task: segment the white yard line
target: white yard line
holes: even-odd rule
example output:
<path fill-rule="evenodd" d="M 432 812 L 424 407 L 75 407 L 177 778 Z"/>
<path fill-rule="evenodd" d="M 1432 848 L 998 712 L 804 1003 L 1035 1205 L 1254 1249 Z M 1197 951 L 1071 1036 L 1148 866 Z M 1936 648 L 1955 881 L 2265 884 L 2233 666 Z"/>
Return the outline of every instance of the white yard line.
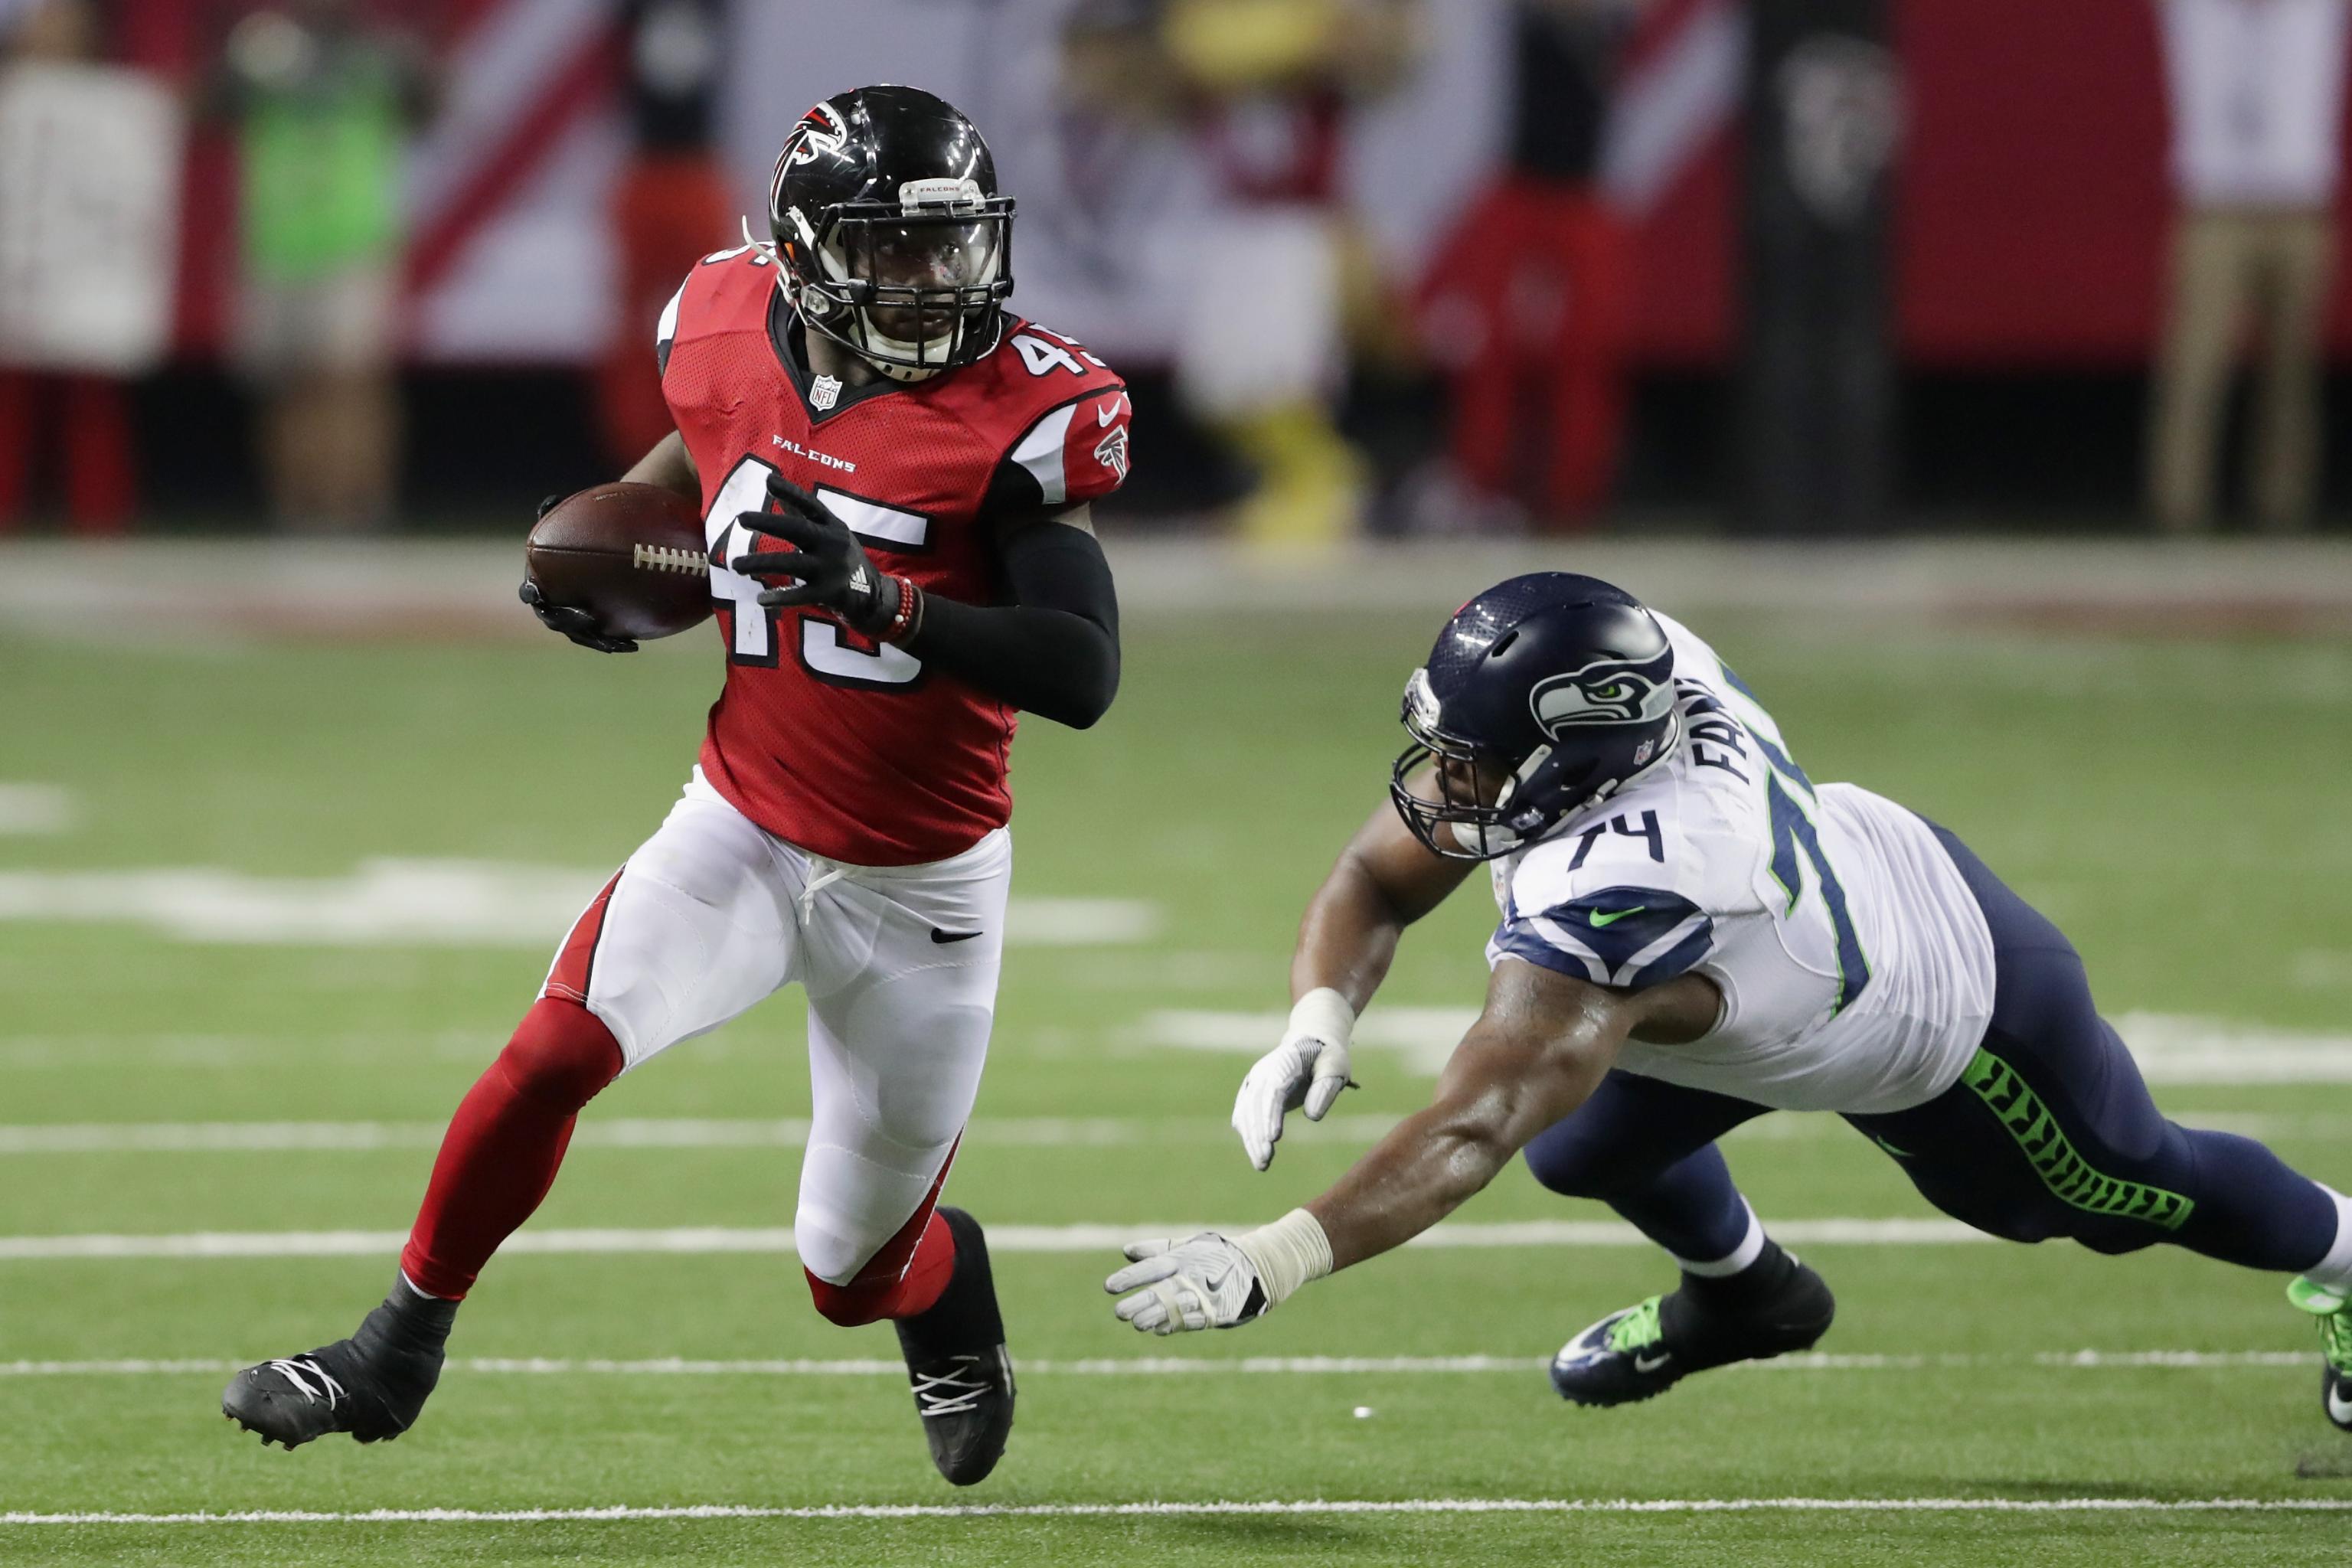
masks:
<path fill-rule="evenodd" d="M 1548 1363 L 1542 1356 L 1475 1354 L 1413 1357 L 1215 1357 L 1020 1358 L 1020 1374 L 1125 1377 L 1306 1375 L 1448 1375 L 1537 1373 Z M 2311 1352 L 2277 1351 L 2086 1351 L 2016 1353 L 1900 1354 L 1806 1352 L 1741 1365 L 1743 1371 L 1799 1373 L 1991 1369 L 2023 1367 L 2079 1370 L 2307 1368 L 2314 1363 Z M 819 1378 L 877 1376 L 903 1379 L 906 1368 L 899 1359 L 748 1359 L 476 1358 L 456 1359 L 449 1369 L 479 1375 Z M 250 1363 L 250 1358 L 144 1359 L 141 1358 L 0 1362 L 0 1377 L 225 1375 Z"/>
<path fill-rule="evenodd" d="M 335 1511 L 292 1510 L 184 1512 L 4 1512 L 0 1525 L 120 1525 L 337 1523 L 479 1523 L 731 1520 L 887 1520 L 1024 1518 L 1469 1515 L 1483 1514 L 1917 1513 L 2239 1513 L 2352 1511 L 2352 1500 L 2223 1498 L 2177 1500 L 2121 1497 L 2026 1499 L 1995 1498 L 1776 1498 L 1306 1500 L 1302 1500 L 959 1505 L 860 1504 L 790 1507 L 709 1504 L 681 1506 L 488 1510 L 439 1508 Z"/>
<path fill-rule="evenodd" d="M 2352 1034 L 2296 1030 L 2221 1018 L 2134 1011 L 2118 1015 L 2112 1020 L 2150 1083 L 2167 1085 L 2315 1084 L 2352 1082 Z M 1359 1020 L 1352 1044 L 1395 1052 L 1407 1070 L 1433 1078 L 1477 1015 L 1477 1009 L 1374 1005 Z M 1255 1056 L 1280 1038 L 1287 1019 L 1284 1013 L 1198 1009 L 1160 1009 L 1146 1015 L 1133 1028 L 1138 1041 L 1152 1047 Z"/>
<path fill-rule="evenodd" d="M 328 1231 L 142 1235 L 102 1234 L 0 1237 L 0 1262 L 50 1260 L 393 1256 L 407 1239 L 404 1232 Z M 791 1254 L 795 1250 L 793 1231 L 784 1227 L 526 1228 L 502 1244 L 501 1254 Z M 1524 1221 L 1442 1226 L 1405 1244 L 1419 1248 L 1499 1248 L 1570 1247 L 1649 1247 L 1654 1245 L 1629 1226 L 1612 1221 Z M 1989 1243 L 1994 1239 L 1952 1220 L 1839 1218 L 1779 1221 L 1770 1227 L 1775 1237 L 1794 1245 L 1948 1245 Z M 1189 1235 L 1218 1226 L 1145 1221 L 1133 1223 L 992 1226 L 987 1235 L 994 1253 L 1108 1253 L 1139 1237 Z"/>
<path fill-rule="evenodd" d="M 446 1128 L 443 1121 L 142 1122 L 0 1125 L 0 1156 L 136 1152 L 206 1153 L 345 1152 L 437 1147 Z M 974 1123 L 967 1137 L 975 1146 L 1035 1148 L 1226 1143 L 1234 1137 L 1226 1122 L 1214 1117 L 1007 1118 Z M 592 1111 L 572 1140 L 573 1148 L 797 1148 L 804 1145 L 810 1126 L 806 1119 L 596 1118 Z M 2180 1109 L 2171 1114 L 2183 1123 L 2259 1138 L 2352 1138 L 2352 1115 L 2285 1114 Z M 1729 1142 L 1803 1142 L 1859 1136 L 1833 1116 L 1785 1114 L 1748 1122 L 1727 1136 Z M 1296 1118 L 1286 1129 L 1285 1142 L 1369 1144 L 1394 1127 L 1398 1117 L 1370 1113 L 1328 1117 L 1319 1124 Z"/>
<path fill-rule="evenodd" d="M 306 1122 L 185 1122 L 0 1125 L 0 1155 L 148 1152 L 345 1152 L 438 1146 L 446 1127 L 444 1121 L 310 1121 Z M 974 1123 L 967 1137 L 978 1147 L 1111 1147 L 1145 1143 L 1226 1142 L 1234 1137 L 1225 1121 L 1206 1117 L 1135 1118 L 1003 1118 Z M 806 1119 L 598 1118 L 592 1112 L 573 1135 L 572 1147 L 654 1148 L 795 1148 L 804 1145 L 810 1126 Z M 1371 1142 L 1395 1124 L 1395 1116 L 1332 1116 L 1320 1124 L 1301 1121 L 1286 1131 L 1286 1141 Z"/>
<path fill-rule="evenodd" d="M 265 877 L 219 866 L 77 871 L 0 870 L 0 921 L 133 923 L 183 942 L 347 947 L 430 946 L 552 946 L 612 874 L 611 869 L 474 860 L 378 858 L 341 877 Z M 1160 929 L 1158 906 L 1134 900 L 1014 897 L 1007 906 L 1004 939 L 1010 946 L 1092 947 L 1145 942 Z"/>

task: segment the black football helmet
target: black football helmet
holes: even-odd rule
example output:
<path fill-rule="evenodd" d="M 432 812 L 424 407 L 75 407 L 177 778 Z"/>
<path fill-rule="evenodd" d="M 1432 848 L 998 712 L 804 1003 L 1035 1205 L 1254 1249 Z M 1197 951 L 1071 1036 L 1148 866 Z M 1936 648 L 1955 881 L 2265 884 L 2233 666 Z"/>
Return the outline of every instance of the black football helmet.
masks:
<path fill-rule="evenodd" d="M 1412 741 L 1393 765 L 1391 795 L 1402 821 L 1423 844 L 1446 858 L 1489 861 L 1541 838 L 1566 819 L 1603 801 L 1670 754 L 1680 738 L 1671 643 L 1656 618 L 1631 595 L 1598 579 L 1561 572 L 1513 577 L 1475 596 L 1454 615 L 1406 688 L 1402 717 Z"/>
<path fill-rule="evenodd" d="M 770 219 L 784 289 L 807 327 L 842 343 L 893 379 L 913 382 L 980 359 L 994 348 L 1002 330 L 1001 304 L 1013 291 L 1010 249 L 1014 202 L 998 194 L 992 155 L 977 128 L 950 104 L 917 88 L 877 84 L 821 101 L 803 117 L 782 145 L 772 183 Z"/>

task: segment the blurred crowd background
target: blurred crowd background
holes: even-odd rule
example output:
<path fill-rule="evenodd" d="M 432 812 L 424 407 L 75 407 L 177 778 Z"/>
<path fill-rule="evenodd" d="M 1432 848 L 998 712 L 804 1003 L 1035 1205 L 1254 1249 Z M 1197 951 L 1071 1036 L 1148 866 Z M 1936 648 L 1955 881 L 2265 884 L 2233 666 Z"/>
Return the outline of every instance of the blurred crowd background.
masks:
<path fill-rule="evenodd" d="M 1216 527 L 1253 539 L 1696 530 L 1854 535 L 1959 525 L 2188 533 L 2338 528 L 2347 500 L 2326 408 L 2352 340 L 2352 302 L 2336 265 L 2349 0 L 0 0 L 0 531 L 275 528 L 305 532 L 520 527 L 539 495 L 610 477 L 667 430 L 650 347 L 659 308 L 696 258 L 759 232 L 774 148 L 813 101 L 869 80 L 911 81 L 956 100 L 989 134 L 1018 217 L 1015 307 L 1108 355 L 1135 386 L 1139 466 L 1120 510 L 1136 525 Z"/>

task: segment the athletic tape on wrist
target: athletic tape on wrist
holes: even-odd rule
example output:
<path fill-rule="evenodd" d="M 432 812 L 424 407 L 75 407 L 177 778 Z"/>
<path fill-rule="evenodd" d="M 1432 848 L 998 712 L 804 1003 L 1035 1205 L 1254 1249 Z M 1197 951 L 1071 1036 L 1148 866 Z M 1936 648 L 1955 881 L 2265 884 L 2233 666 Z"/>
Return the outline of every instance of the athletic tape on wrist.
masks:
<path fill-rule="evenodd" d="M 1357 1014 L 1340 992 L 1329 987 L 1317 987 L 1299 998 L 1291 1010 L 1287 1027 L 1290 1037 L 1312 1037 L 1331 1045 L 1346 1046 L 1349 1043 Z"/>
<path fill-rule="evenodd" d="M 1318 1220 L 1303 1207 L 1234 1240 L 1255 1270 L 1270 1308 L 1280 1303 L 1304 1284 L 1332 1273 L 1333 1259 L 1328 1239 Z"/>

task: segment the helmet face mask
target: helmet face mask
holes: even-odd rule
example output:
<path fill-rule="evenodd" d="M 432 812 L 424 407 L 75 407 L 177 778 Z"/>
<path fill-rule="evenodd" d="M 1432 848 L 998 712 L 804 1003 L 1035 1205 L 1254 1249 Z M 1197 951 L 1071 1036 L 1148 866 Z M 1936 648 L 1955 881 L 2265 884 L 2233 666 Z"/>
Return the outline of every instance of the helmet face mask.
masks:
<path fill-rule="evenodd" d="M 1448 624 L 1426 664 L 1408 682 L 1402 716 L 1411 742 L 1391 765 L 1391 796 L 1398 815 L 1420 842 L 1444 858 L 1479 861 L 1496 859 L 1546 837 L 1571 817 L 1598 805 L 1671 754 L 1679 739 L 1671 647 L 1656 622 L 1637 602 L 1605 584 L 1567 574 L 1543 574 L 1512 580 L 1469 602 Z"/>
<path fill-rule="evenodd" d="M 1526 781 L 1549 760 L 1549 747 L 1541 747 L 1515 765 L 1512 761 L 1445 731 L 1433 721 L 1437 706 L 1423 668 L 1409 681 L 1402 719 L 1411 741 L 1391 764 L 1391 799 L 1410 831 L 1429 849 L 1445 858 L 1488 860 L 1508 853 L 1520 846 L 1525 805 L 1515 806 L 1514 797 L 1523 796 Z"/>
<path fill-rule="evenodd" d="M 1002 332 L 1001 303 L 1012 294 L 1011 234 L 1016 204 L 996 193 L 992 159 L 976 129 L 950 105 L 916 89 L 866 88 L 811 109 L 784 143 L 772 184 L 771 226 L 776 243 L 780 282 L 808 329 L 837 342 L 892 380 L 919 381 L 983 357 L 995 348 Z"/>

